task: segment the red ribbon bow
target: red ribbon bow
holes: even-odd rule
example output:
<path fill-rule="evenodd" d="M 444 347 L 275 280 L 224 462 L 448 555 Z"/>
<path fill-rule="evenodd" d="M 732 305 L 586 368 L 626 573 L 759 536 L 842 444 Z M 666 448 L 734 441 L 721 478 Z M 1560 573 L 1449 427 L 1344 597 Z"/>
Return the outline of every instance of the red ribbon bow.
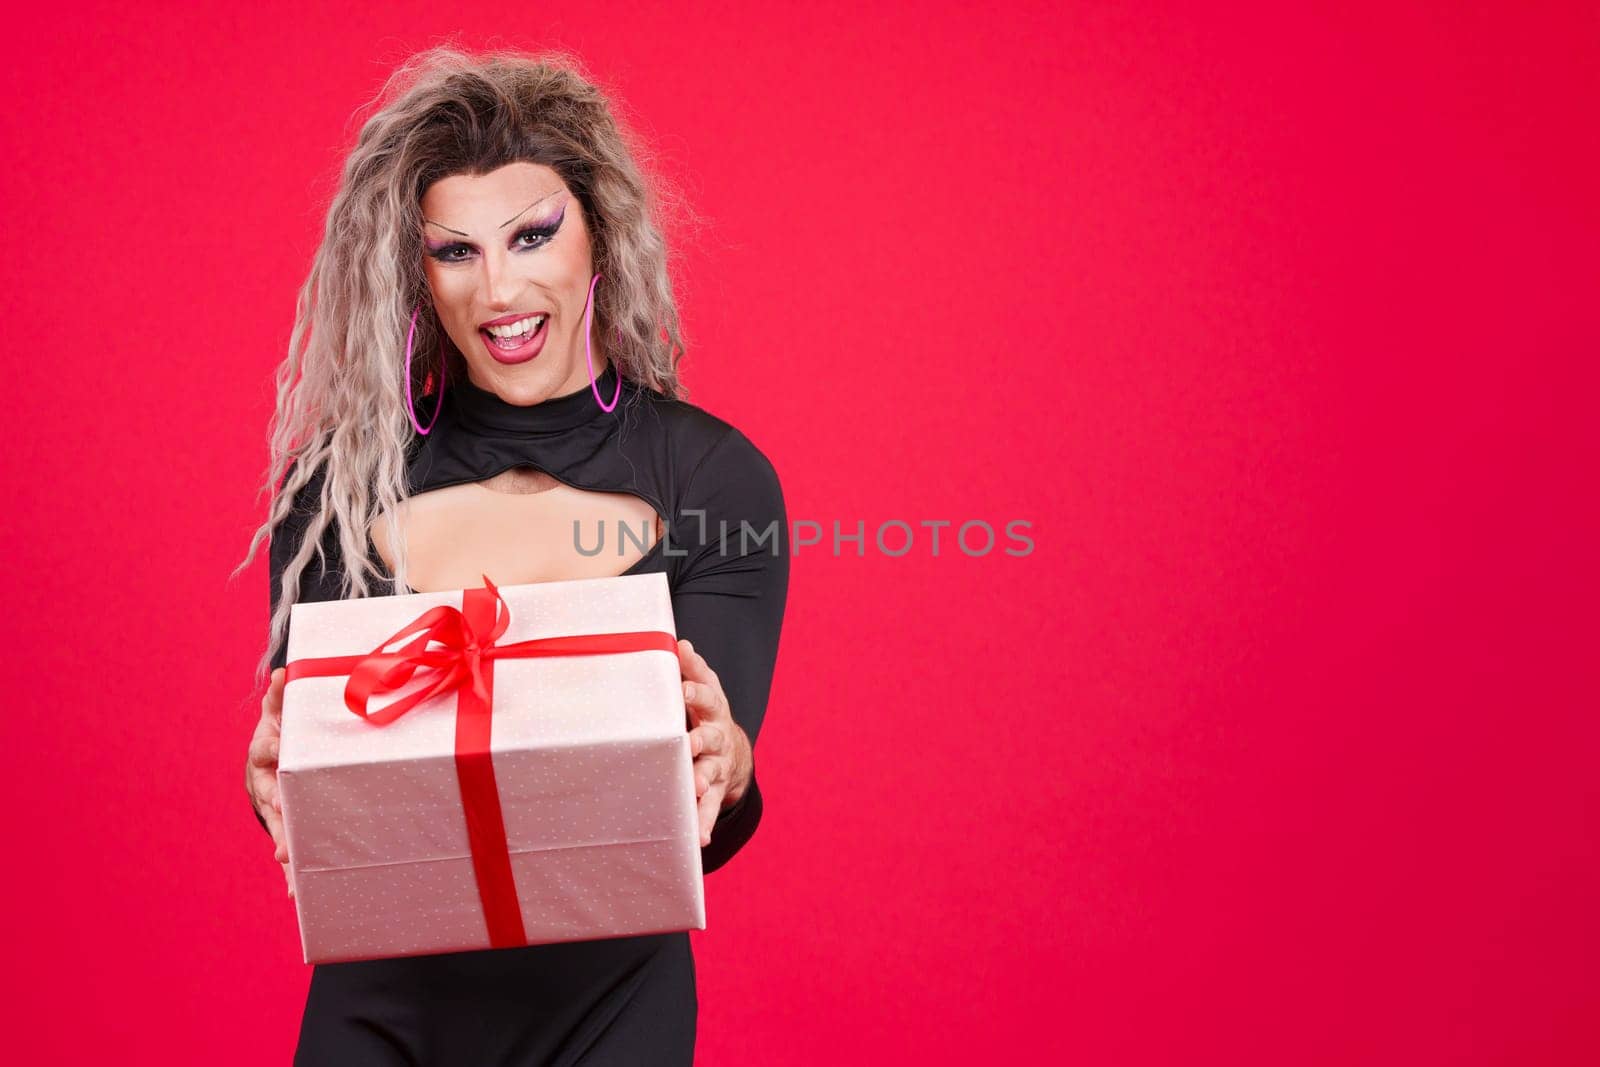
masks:
<path fill-rule="evenodd" d="M 365 656 L 299 658 L 286 664 L 286 684 L 299 678 L 351 675 L 343 694 L 350 711 L 376 725 L 385 725 L 430 698 L 454 690 L 458 692 L 455 755 L 475 874 L 492 948 L 527 944 L 510 863 L 509 852 L 490 753 L 495 659 L 608 654 L 655 650 L 678 654 L 676 637 L 664 631 L 640 631 L 541 638 L 505 645 L 495 644 L 510 624 L 510 611 L 495 585 L 484 575 L 485 588 L 464 590 L 461 610 L 444 604 L 427 610 Z M 376 711 L 368 710 L 372 697 L 404 689 L 414 678 L 435 674 L 433 683 Z M 384 651 L 403 641 L 398 651 Z"/>

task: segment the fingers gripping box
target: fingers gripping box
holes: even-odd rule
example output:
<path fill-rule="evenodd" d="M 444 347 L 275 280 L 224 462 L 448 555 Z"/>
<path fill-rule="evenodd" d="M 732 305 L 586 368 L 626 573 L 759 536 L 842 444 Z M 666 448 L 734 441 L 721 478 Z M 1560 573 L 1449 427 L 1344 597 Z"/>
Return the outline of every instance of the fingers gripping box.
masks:
<path fill-rule="evenodd" d="M 304 960 L 318 964 L 706 928 L 696 798 L 670 598 L 665 574 L 655 573 L 495 588 L 485 577 L 485 588 L 297 604 L 291 610 L 278 777 Z"/>

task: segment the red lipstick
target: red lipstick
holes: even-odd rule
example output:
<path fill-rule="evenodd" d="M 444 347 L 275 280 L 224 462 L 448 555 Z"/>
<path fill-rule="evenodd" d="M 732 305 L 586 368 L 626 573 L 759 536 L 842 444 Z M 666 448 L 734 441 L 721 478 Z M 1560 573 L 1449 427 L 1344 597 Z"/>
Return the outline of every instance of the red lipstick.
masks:
<path fill-rule="evenodd" d="M 486 350 L 497 361 L 503 364 L 518 364 L 533 359 L 541 351 L 549 331 L 549 314 L 544 312 L 510 314 L 481 324 L 478 331 Z M 542 317 L 539 327 L 515 338 L 497 338 L 488 331 L 488 326 L 502 326 Z"/>

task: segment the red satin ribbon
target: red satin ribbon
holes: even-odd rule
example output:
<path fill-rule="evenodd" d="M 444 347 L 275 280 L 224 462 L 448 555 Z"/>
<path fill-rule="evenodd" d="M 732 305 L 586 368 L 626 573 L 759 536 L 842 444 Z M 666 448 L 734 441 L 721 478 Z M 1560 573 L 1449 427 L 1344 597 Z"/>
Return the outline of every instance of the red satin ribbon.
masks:
<path fill-rule="evenodd" d="M 446 605 L 429 609 L 366 655 L 296 659 L 287 663 L 285 684 L 299 678 L 350 675 L 343 697 L 352 712 L 377 725 L 385 725 L 424 701 L 452 690 L 457 691 L 455 756 L 474 869 L 492 948 L 526 945 L 527 940 L 511 869 L 509 851 L 490 752 L 495 660 L 660 650 L 677 655 L 676 636 L 660 630 L 541 638 L 505 645 L 494 644 L 510 624 L 510 612 L 496 586 L 484 575 L 485 588 L 464 590 L 461 610 Z M 414 678 L 431 672 L 437 675 L 432 684 L 375 712 L 367 708 L 373 696 L 400 690 Z M 406 642 L 398 651 L 384 651 L 401 640 Z"/>

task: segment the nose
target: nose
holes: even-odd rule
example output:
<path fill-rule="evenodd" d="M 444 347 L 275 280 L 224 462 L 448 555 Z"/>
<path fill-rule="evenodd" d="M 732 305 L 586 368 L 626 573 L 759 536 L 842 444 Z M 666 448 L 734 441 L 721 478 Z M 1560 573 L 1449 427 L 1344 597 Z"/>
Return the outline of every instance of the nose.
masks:
<path fill-rule="evenodd" d="M 509 310 L 514 304 L 520 284 L 510 260 L 503 254 L 492 253 L 484 257 L 484 283 L 486 300 L 492 310 L 503 312 Z"/>

